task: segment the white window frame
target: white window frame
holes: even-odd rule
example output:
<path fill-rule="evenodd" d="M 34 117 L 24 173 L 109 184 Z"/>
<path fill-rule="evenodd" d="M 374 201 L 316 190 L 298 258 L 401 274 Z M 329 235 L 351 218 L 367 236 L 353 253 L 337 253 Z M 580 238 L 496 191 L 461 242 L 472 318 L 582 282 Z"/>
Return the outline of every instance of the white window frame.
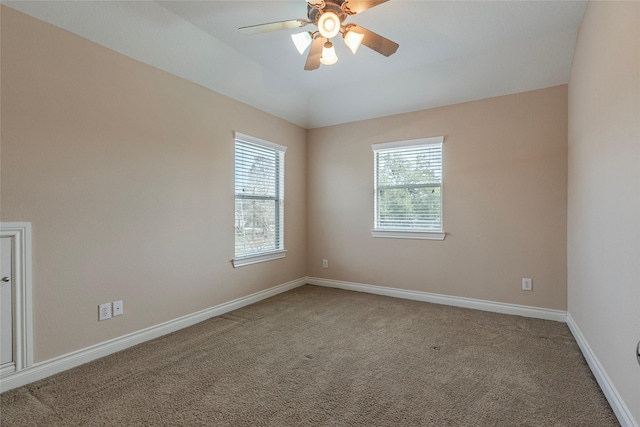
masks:
<path fill-rule="evenodd" d="M 443 181 L 440 182 L 440 218 L 441 230 L 437 231 L 429 230 L 412 229 L 390 228 L 384 228 L 378 227 L 379 206 L 378 205 L 378 185 L 376 173 L 377 152 L 393 151 L 409 147 L 414 147 L 441 144 L 445 141 L 443 135 L 438 137 L 422 138 L 418 139 L 375 144 L 371 145 L 374 153 L 374 227 L 371 231 L 372 237 L 377 238 L 423 239 L 424 240 L 444 240 L 446 235 L 444 229 L 443 206 L 442 201 L 443 189 Z"/>
<path fill-rule="evenodd" d="M 234 230 L 234 259 L 232 259 L 232 264 L 234 268 L 268 261 L 276 259 L 284 258 L 287 252 L 284 248 L 284 199 L 285 195 L 284 182 L 284 170 L 285 166 L 284 157 L 287 147 L 277 144 L 255 137 L 238 132 L 234 132 L 234 160 L 236 151 L 236 144 L 238 141 L 257 145 L 283 154 L 283 163 L 277 166 L 282 169 L 277 174 L 276 180 L 279 180 L 277 187 L 280 193 L 277 197 L 279 204 L 278 220 L 276 225 L 278 234 L 276 238 L 279 243 L 279 247 L 274 250 L 264 251 L 243 255 L 239 255 L 235 254 L 235 240 L 236 236 Z M 236 171 L 234 165 L 234 207 L 237 196 L 235 191 Z"/>

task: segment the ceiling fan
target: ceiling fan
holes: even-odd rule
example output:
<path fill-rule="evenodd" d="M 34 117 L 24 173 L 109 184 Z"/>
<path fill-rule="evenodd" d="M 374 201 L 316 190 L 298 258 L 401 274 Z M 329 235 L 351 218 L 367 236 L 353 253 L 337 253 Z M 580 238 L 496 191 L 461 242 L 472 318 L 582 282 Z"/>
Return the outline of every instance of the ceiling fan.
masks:
<path fill-rule="evenodd" d="M 397 43 L 355 24 L 343 24 L 347 18 L 384 3 L 389 0 L 307 0 L 307 19 L 298 19 L 248 26 L 239 28 L 240 32 L 246 34 L 256 34 L 279 30 L 300 28 L 311 24 L 317 26 L 317 31 L 307 31 L 290 36 L 301 55 L 311 45 L 304 69 L 309 70 L 314 70 L 319 68 L 321 64 L 331 65 L 337 62 L 337 57 L 331 39 L 341 33 L 345 43 L 354 54 L 362 44 L 387 57 L 395 53 L 399 46 Z"/>

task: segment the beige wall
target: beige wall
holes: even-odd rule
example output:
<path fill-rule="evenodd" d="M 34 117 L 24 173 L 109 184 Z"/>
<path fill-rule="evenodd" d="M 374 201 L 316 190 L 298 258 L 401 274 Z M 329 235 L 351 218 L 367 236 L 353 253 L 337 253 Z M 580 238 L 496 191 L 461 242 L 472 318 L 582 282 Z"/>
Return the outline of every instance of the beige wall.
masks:
<path fill-rule="evenodd" d="M 640 368 L 635 359 L 635 348 L 640 336 L 640 2 L 589 2 L 577 41 L 569 84 L 569 169 L 568 192 L 568 283 L 569 311 L 636 421 L 640 424 Z"/>
<path fill-rule="evenodd" d="M 2 60 L 1 105 L 1 221 L 28 221 L 33 223 L 33 297 L 35 362 L 41 361 L 306 276 L 305 173 L 306 149 L 304 129 L 144 64 L 8 8 L 2 6 L 1 37 Z M 233 130 L 289 146 L 286 154 L 285 259 L 234 269 L 229 262 L 234 255 L 233 202 Z M 98 323 L 97 304 L 123 299 L 125 315 Z"/>
<path fill-rule="evenodd" d="M 562 310 L 566 309 L 566 228 L 567 86 L 551 88 L 394 116 L 311 130 L 308 134 L 307 160 L 308 164 L 308 272 L 310 276 Z M 443 220 L 447 238 L 443 241 L 372 238 L 370 231 L 373 225 L 373 154 L 370 144 L 442 135 L 446 138 L 443 147 Z M 524 276 L 533 278 L 533 292 L 521 291 L 521 280 Z M 329 259 L 329 269 L 322 269 L 323 258 Z"/>

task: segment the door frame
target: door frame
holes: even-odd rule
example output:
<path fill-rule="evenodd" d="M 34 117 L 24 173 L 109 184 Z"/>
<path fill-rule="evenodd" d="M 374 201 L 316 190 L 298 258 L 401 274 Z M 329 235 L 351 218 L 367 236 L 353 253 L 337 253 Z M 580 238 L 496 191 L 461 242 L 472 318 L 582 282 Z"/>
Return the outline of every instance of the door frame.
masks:
<path fill-rule="evenodd" d="M 15 353 L 15 371 L 8 372 L 0 374 L 3 378 L 33 365 L 33 335 L 32 312 L 32 231 L 30 222 L 0 222 L 0 238 L 9 237 L 13 239 L 12 251 L 13 271 L 12 283 L 14 287 L 13 310 L 13 338 Z"/>

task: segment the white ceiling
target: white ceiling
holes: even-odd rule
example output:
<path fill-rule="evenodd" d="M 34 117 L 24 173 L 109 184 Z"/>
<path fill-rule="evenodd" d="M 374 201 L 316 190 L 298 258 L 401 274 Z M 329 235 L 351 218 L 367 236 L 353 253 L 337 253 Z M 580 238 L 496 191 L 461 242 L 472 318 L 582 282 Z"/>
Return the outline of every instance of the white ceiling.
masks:
<path fill-rule="evenodd" d="M 398 52 L 387 58 L 363 46 L 354 56 L 340 40 L 336 40 L 337 64 L 310 71 L 303 70 L 306 57 L 298 54 L 289 35 L 302 30 L 285 30 L 249 36 L 238 33 L 237 27 L 306 17 L 306 2 L 302 0 L 276 1 L 2 1 L 8 6 L 65 29 L 123 54 L 174 74 L 307 128 L 312 128 L 418 110 L 567 83 L 577 33 L 587 1 L 422 1 L 393 0 L 347 19 L 401 44 Z"/>

